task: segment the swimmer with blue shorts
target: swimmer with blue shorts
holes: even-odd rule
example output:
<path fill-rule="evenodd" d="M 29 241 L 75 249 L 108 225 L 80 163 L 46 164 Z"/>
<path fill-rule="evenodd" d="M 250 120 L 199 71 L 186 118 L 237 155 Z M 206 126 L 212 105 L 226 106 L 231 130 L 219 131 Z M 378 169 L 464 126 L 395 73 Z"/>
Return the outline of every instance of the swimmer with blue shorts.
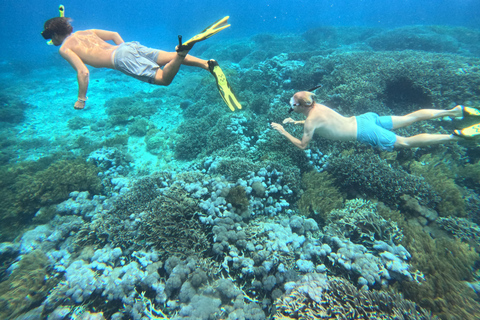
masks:
<path fill-rule="evenodd" d="M 307 120 L 296 121 L 291 118 L 284 119 L 282 124 L 299 124 L 304 126 L 304 133 L 301 140 L 288 133 L 281 124 L 272 122 L 271 126 L 283 135 L 300 149 L 305 149 L 313 137 L 314 132 L 327 139 L 345 141 L 357 141 L 387 151 L 391 151 L 395 148 L 406 148 L 423 147 L 436 144 L 440 144 L 480 136 L 480 123 L 461 130 L 456 130 L 451 134 L 430 134 L 424 133 L 409 137 L 403 137 L 395 134 L 391 130 L 408 126 L 418 121 L 434 119 L 442 117 L 453 117 L 480 116 L 480 111 L 474 108 L 458 105 L 450 110 L 422 109 L 403 116 L 380 116 L 372 112 L 357 116 L 345 117 L 330 108 L 315 101 L 315 95 L 311 92 L 303 91 L 295 93 L 290 101 L 291 111 L 305 115 Z"/>

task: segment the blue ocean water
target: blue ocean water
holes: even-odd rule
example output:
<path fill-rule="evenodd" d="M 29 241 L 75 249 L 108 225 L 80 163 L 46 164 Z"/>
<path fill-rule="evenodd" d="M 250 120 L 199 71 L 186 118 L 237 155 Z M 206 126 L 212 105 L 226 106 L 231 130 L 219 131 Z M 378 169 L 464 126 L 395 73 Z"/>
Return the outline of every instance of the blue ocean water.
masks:
<path fill-rule="evenodd" d="M 86 1 L 67 1 L 60 3 L 66 6 L 66 15 L 74 19 L 74 30 L 96 28 L 116 31 L 130 41 L 137 40 L 150 46 L 161 47 L 170 47 L 175 44 L 177 34 L 195 34 L 205 26 L 205 22 L 215 20 L 226 15 L 231 15 L 232 30 L 218 37 L 234 38 L 265 32 L 301 32 L 317 26 L 363 26 L 388 28 L 409 25 L 446 25 L 479 28 L 479 20 L 480 4 L 474 0 L 405 0 L 395 1 L 367 0 L 319 1 L 297 0 L 271 1 L 265 0 L 253 1 L 193 1 L 183 0 L 170 2 L 147 0 L 139 4 L 132 1 Z M 49 1 L 38 1 L 32 2 L 3 0 L 0 23 L 1 36 L 0 40 L 5 44 L 0 53 L 0 59 L 19 59 L 37 63 L 44 60 L 52 48 L 41 46 L 42 39 L 39 35 L 46 20 L 57 15 L 57 3 Z"/>
<path fill-rule="evenodd" d="M 480 118 L 480 1 L 472 0 L 208 1 L 21 1 L 3 0 L 0 15 L 0 196 L 0 319 L 335 319 L 396 319 L 400 313 L 406 319 L 480 319 L 480 158 L 478 139 L 451 138 L 455 129 L 458 135 L 477 135 Z M 194 46 L 190 53 L 202 59 L 216 59 L 230 84 L 243 109 L 230 112 L 217 89 L 218 74 L 182 65 L 170 86 L 154 86 L 113 70 L 89 68 L 88 99 L 83 110 L 74 110 L 78 91 L 77 72 L 40 36 L 45 20 L 58 15 L 58 4 L 63 4 L 75 30 L 98 29 L 117 31 L 125 41 L 137 41 L 149 47 L 173 51 L 180 33 L 186 40 L 216 20 L 229 14 L 231 27 Z M 409 126 L 394 129 L 395 135 L 409 137 L 425 133 L 449 142 L 387 151 L 371 147 L 379 141 L 368 142 L 328 140 L 316 134 L 305 150 L 297 148 L 283 135 L 272 129 L 271 123 L 280 123 L 293 137 L 301 139 L 303 114 L 287 113 L 293 93 L 317 86 L 315 99 L 349 118 L 366 112 L 401 116 L 423 108 L 433 109 L 404 119 Z M 356 130 L 342 126 L 345 136 Z M 367 133 L 386 135 L 384 130 Z"/>

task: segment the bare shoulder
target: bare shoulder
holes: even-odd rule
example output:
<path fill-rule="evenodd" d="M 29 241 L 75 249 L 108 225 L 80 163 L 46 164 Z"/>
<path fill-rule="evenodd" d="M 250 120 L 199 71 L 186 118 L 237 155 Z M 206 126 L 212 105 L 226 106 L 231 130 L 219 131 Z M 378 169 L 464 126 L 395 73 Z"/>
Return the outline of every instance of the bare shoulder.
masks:
<path fill-rule="evenodd" d="M 83 30 L 75 32 L 74 34 L 81 36 L 95 35 L 93 34 L 95 34 L 95 30 L 93 29 L 89 29 L 87 30 Z"/>
<path fill-rule="evenodd" d="M 78 45 L 82 43 L 87 39 L 93 36 L 95 36 L 95 33 L 91 30 L 83 30 L 81 31 L 77 31 L 73 33 L 65 39 L 60 49 L 60 50 L 71 49 L 75 48 Z"/>

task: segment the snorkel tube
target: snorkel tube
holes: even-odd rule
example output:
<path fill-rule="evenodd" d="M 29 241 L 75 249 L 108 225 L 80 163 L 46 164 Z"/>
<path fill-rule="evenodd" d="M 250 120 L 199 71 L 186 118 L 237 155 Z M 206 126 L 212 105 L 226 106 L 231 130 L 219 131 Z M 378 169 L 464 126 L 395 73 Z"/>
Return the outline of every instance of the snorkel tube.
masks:
<path fill-rule="evenodd" d="M 47 45 L 53 45 L 51 38 L 53 35 L 49 33 L 44 33 L 48 30 L 45 30 L 41 33 L 44 38 L 49 38 L 51 39 L 47 41 Z M 65 15 L 65 10 L 64 5 L 59 5 L 59 9 L 58 7 L 59 13 L 59 17 L 64 17 Z"/>

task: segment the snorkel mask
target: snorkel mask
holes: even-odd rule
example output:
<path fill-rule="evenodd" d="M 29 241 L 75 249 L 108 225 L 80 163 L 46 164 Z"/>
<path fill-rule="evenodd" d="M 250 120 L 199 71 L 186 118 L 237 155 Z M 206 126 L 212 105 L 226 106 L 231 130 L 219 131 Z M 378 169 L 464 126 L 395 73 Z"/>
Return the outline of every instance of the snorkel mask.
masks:
<path fill-rule="evenodd" d="M 292 96 L 289 103 L 290 107 L 290 109 L 288 111 L 289 114 L 293 112 L 295 107 L 300 105 L 300 103 Z M 312 92 L 317 89 L 322 87 L 324 85 L 318 85 L 314 87 L 306 91 L 311 92 Z"/>
<path fill-rule="evenodd" d="M 41 32 L 42 37 L 46 40 L 48 40 L 47 43 L 49 45 L 53 45 L 53 43 L 51 39 L 53 37 L 54 33 L 54 31 L 50 30 L 48 28 Z M 60 5 L 59 8 L 59 15 L 60 17 L 64 17 L 65 11 L 65 9 L 63 5 Z"/>
<path fill-rule="evenodd" d="M 296 102 L 293 96 L 290 100 L 289 105 L 290 105 L 290 109 L 288 111 L 289 114 L 293 112 L 296 105 L 297 106 L 301 104 L 297 103 L 297 100 Z"/>

